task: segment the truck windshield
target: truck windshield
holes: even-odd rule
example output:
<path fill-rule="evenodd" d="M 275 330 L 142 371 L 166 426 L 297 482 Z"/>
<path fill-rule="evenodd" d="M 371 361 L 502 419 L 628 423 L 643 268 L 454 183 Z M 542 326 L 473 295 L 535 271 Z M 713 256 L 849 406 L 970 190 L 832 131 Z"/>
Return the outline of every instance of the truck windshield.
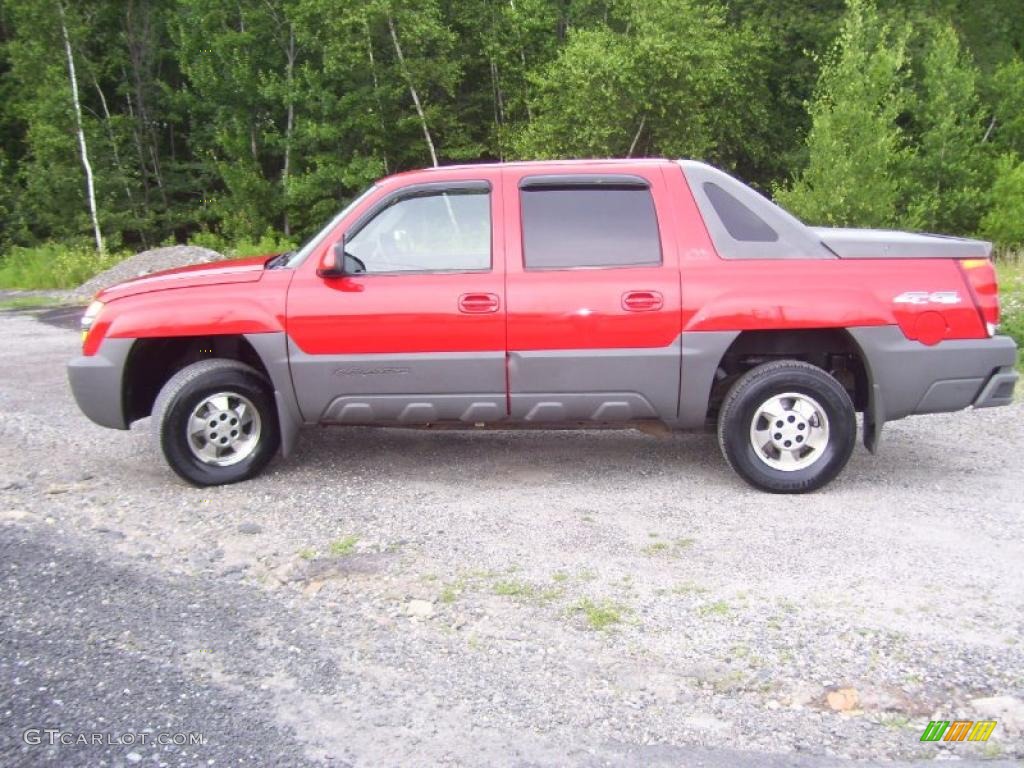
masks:
<path fill-rule="evenodd" d="M 273 264 L 273 268 L 293 268 L 299 266 L 323 241 L 334 229 L 339 222 L 343 219 L 371 193 L 376 189 L 376 184 L 369 187 L 353 200 L 324 227 L 298 250 L 290 254 L 279 262 Z"/>

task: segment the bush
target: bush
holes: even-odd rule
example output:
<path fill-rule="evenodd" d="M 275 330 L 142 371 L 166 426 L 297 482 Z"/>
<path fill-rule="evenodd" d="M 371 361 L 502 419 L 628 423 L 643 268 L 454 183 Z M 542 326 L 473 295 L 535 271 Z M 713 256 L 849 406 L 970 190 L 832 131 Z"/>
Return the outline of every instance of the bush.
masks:
<path fill-rule="evenodd" d="M 1024 348 L 1024 252 L 1011 257 L 1005 257 L 996 263 L 999 275 L 1000 301 L 1001 311 L 1000 332 L 1012 336 L 1020 348 Z"/>
<path fill-rule="evenodd" d="M 230 258 L 240 258 L 273 254 L 293 250 L 297 245 L 296 241 L 272 230 L 268 230 L 257 240 L 244 239 L 230 243 L 220 235 L 210 232 L 200 232 L 190 238 L 189 244 L 196 246 L 208 248 L 219 252 Z"/>
<path fill-rule="evenodd" d="M 28 248 L 16 247 L 7 252 L 0 261 L 0 288 L 31 290 L 74 288 L 98 273 L 109 268 L 129 254 L 123 253 L 108 253 L 101 255 L 92 248 L 83 244 L 69 245 L 47 243 L 42 245 Z"/>
<path fill-rule="evenodd" d="M 1014 154 L 1001 157 L 998 164 L 996 180 L 991 193 L 992 206 L 981 222 L 981 231 L 984 237 L 1003 247 L 1024 245 L 1024 164 Z"/>

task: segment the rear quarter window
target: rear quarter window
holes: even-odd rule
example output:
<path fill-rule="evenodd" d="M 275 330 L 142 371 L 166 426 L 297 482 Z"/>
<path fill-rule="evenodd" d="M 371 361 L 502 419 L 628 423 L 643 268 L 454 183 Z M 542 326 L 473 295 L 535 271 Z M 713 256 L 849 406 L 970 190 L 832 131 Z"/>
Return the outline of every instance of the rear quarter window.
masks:
<path fill-rule="evenodd" d="M 776 231 L 743 203 L 717 184 L 706 181 L 703 186 L 708 199 L 729 235 L 739 242 L 774 242 L 779 239 Z"/>

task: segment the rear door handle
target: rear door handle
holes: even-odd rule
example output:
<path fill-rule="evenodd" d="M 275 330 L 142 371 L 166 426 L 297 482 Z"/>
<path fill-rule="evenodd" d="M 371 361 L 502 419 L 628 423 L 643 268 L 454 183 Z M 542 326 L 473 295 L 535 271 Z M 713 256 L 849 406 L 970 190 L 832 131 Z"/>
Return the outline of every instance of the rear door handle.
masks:
<path fill-rule="evenodd" d="M 656 311 L 662 309 L 664 302 L 662 294 L 656 291 L 630 291 L 622 294 L 622 308 L 627 311 L 639 312 L 642 311 Z"/>
<path fill-rule="evenodd" d="M 472 314 L 484 314 L 497 312 L 499 308 L 500 304 L 498 296 L 492 293 L 467 293 L 460 296 L 458 302 L 460 312 Z"/>

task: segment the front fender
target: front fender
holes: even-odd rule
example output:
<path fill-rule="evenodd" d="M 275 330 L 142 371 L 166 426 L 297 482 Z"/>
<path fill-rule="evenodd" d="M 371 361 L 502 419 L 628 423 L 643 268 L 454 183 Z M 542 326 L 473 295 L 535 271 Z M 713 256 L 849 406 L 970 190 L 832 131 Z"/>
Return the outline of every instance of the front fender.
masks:
<path fill-rule="evenodd" d="M 105 307 L 101 316 L 108 338 L 165 338 L 212 335 L 235 335 L 280 332 L 284 331 L 284 300 L 261 291 L 257 293 L 245 290 L 248 286 L 243 284 L 238 286 L 216 286 L 151 293 L 116 300 Z"/>

